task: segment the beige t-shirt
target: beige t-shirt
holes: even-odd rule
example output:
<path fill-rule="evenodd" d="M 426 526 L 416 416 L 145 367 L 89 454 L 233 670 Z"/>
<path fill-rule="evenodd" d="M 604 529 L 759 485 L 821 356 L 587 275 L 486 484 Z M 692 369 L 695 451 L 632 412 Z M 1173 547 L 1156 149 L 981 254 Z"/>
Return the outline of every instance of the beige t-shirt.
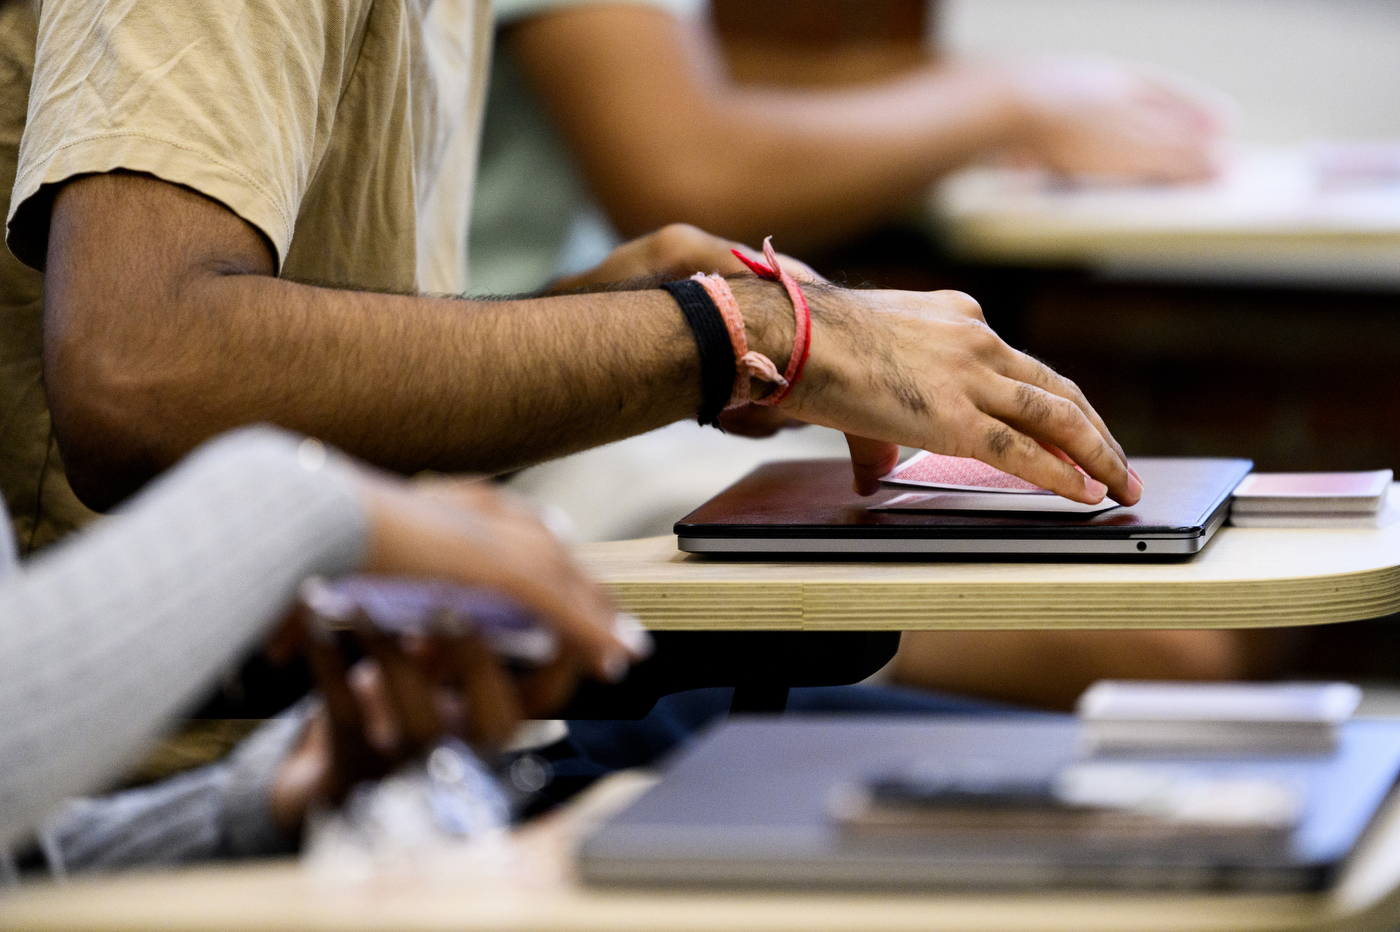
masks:
<path fill-rule="evenodd" d="M 42 0 L 35 69 L 6 238 L 15 256 L 36 269 L 43 265 L 53 186 L 82 173 L 128 169 L 189 186 L 226 205 L 270 238 L 284 275 L 365 288 L 460 293 L 466 289 L 465 243 L 490 42 L 490 0 L 241 0 L 237 2 Z"/>
<path fill-rule="evenodd" d="M 0 249 L 0 487 L 13 520 L 15 542 L 23 554 L 44 546 L 92 520 L 92 514 L 77 500 L 69 488 L 52 434 L 43 391 L 40 350 L 43 306 L 43 276 L 20 263 L 8 252 Z M 34 55 L 36 28 L 34 13 L 27 0 L 0 0 L 0 192 L 12 187 L 23 130 Z"/>
<path fill-rule="evenodd" d="M 145 0 L 41 0 L 33 72 L 7 227 L 7 244 L 24 265 L 43 270 L 52 200 L 59 184 L 77 175 L 121 169 L 143 172 L 190 187 L 222 203 L 265 234 L 276 250 L 280 274 L 290 278 L 371 290 L 461 294 L 467 289 L 466 244 L 491 37 L 490 0 Z M 40 472 L 20 479 L 7 469 L 5 494 L 25 526 L 24 503 L 39 501 Z M 0 91 L 0 126 L 17 123 L 24 96 L 14 87 Z M 47 412 L 39 408 L 29 420 L 27 443 L 49 449 Z M 14 351 L 36 366 L 40 352 L 37 327 L 30 327 Z M 25 431 L 8 429 L 0 439 L 0 462 L 7 458 Z M 0 8 L 33 27 L 33 11 L 0 1 Z"/>

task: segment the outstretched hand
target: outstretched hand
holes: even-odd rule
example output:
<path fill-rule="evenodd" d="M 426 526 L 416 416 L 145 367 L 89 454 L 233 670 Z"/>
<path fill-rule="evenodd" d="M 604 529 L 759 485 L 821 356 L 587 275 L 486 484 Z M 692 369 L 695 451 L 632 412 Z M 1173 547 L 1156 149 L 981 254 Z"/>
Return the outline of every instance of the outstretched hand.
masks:
<path fill-rule="evenodd" d="M 1022 115 L 1021 137 L 1013 145 L 1012 153 L 1059 174 L 1085 176 L 1126 181 L 1185 182 L 1204 180 L 1216 174 L 1219 142 L 1229 111 L 1222 99 L 1209 99 L 1205 90 L 1188 87 L 1183 80 L 1113 63 L 1040 61 L 988 70 L 990 78 L 1003 83 Z"/>
<path fill-rule="evenodd" d="M 765 437 L 797 420 L 842 429 L 848 439 L 856 491 L 866 496 L 878 490 L 878 480 L 896 465 L 899 444 L 981 460 L 1070 499 L 1097 503 L 1107 493 L 1125 505 L 1138 501 L 1142 485 L 1108 428 L 1074 384 L 1035 359 L 1006 345 L 986 324 L 977 301 L 960 292 L 921 293 L 836 289 L 803 262 L 778 254 L 781 267 L 804 284 L 813 313 L 812 353 L 805 375 L 776 410 L 751 406 L 726 413 L 721 420 L 727 431 Z M 752 249 L 678 223 L 621 246 L 600 267 L 558 286 L 576 288 L 655 275 L 678 278 L 700 271 L 730 275 L 746 271 L 730 250 L 756 255 Z M 784 295 L 773 305 L 774 286 L 741 278 L 733 283 L 754 344 L 758 332 L 774 334 L 769 357 L 781 360 L 792 346 L 792 310 Z M 771 310 L 765 321 L 748 310 L 766 302 Z"/>
<path fill-rule="evenodd" d="M 852 458 L 856 491 L 869 495 L 896 461 L 898 444 L 980 460 L 1065 497 L 1094 504 L 1108 494 L 1123 505 L 1138 502 L 1143 486 L 1116 440 L 1077 386 L 1039 361 L 1006 345 L 986 324 L 977 301 L 959 292 L 850 291 L 812 282 L 805 289 L 812 312 L 812 351 L 805 374 L 779 408 L 796 418 L 846 431 Z"/>

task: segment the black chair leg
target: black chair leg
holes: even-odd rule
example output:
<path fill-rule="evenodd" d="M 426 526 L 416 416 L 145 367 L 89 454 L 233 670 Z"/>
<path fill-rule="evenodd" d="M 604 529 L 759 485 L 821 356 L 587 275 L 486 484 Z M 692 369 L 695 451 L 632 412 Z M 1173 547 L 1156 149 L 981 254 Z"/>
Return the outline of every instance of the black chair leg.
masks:
<path fill-rule="evenodd" d="M 755 713 L 782 713 L 785 709 L 789 692 L 789 687 L 753 684 L 735 686 L 730 708 L 730 714 Z"/>

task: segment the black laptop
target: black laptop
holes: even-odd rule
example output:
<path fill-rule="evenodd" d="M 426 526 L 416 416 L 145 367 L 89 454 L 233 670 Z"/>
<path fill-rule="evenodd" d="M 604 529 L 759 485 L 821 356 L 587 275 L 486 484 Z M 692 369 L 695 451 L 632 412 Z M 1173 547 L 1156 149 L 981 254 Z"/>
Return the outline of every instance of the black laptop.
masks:
<path fill-rule="evenodd" d="M 1160 559 L 1185 558 L 1200 551 L 1226 519 L 1232 491 L 1252 469 L 1251 460 L 1232 458 L 1135 458 L 1132 463 L 1144 482 L 1144 495 L 1137 505 L 1116 507 L 1090 515 L 998 512 L 887 511 L 880 507 L 909 490 L 891 489 L 865 499 L 851 491 L 851 466 L 847 460 L 779 461 L 761 466 L 674 525 L 682 552 L 735 557 L 902 555 L 940 557 L 978 555 L 1017 558 L 1055 557 Z"/>

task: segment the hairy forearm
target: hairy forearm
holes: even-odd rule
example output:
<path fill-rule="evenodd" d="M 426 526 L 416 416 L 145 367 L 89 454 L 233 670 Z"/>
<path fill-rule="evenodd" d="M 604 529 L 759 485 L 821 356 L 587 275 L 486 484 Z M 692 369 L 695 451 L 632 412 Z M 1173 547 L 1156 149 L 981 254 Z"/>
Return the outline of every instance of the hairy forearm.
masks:
<path fill-rule="evenodd" d="M 110 505 L 209 436 L 239 424 L 267 421 L 305 432 L 390 469 L 498 471 L 653 428 L 693 413 L 700 403 L 695 345 L 672 298 L 658 290 L 505 302 L 478 302 L 344 291 L 277 280 L 258 240 L 228 210 L 186 191 L 140 176 L 96 176 L 65 187 L 55 210 L 46 286 L 45 375 L 57 433 L 80 494 L 98 506 Z"/>
<path fill-rule="evenodd" d="M 591 296 L 574 296 L 539 301 L 487 303 L 335 291 L 254 275 L 206 275 L 186 285 L 182 300 L 159 308 L 161 320 L 123 329 L 140 343 L 108 350 L 109 365 L 123 372 L 121 390 L 98 401 L 121 408 L 106 419 L 122 436 L 104 437 L 64 430 L 64 391 L 56 392 L 55 413 L 66 451 L 86 443 L 134 450 L 135 460 L 122 464 L 122 486 L 107 493 L 117 497 L 207 437 L 242 423 L 266 421 L 314 435 L 388 469 L 495 472 L 663 425 L 694 411 L 699 401 L 693 342 L 670 298 L 660 291 L 614 294 L 606 305 Z M 60 386 L 69 371 L 58 348 L 54 368 Z"/>
<path fill-rule="evenodd" d="M 93 506 L 108 507 L 202 441 L 236 425 L 267 421 L 320 438 L 369 461 L 396 471 L 501 471 L 649 430 L 695 413 L 701 400 L 695 340 L 672 298 L 659 289 L 489 302 L 357 292 L 285 281 L 272 276 L 271 256 L 258 234 L 219 204 L 143 175 L 91 176 L 64 187 L 54 208 L 45 296 L 46 385 L 58 438 L 76 490 Z M 791 343 L 791 309 L 779 285 L 751 280 L 737 283 L 754 343 L 781 360 Z"/>

